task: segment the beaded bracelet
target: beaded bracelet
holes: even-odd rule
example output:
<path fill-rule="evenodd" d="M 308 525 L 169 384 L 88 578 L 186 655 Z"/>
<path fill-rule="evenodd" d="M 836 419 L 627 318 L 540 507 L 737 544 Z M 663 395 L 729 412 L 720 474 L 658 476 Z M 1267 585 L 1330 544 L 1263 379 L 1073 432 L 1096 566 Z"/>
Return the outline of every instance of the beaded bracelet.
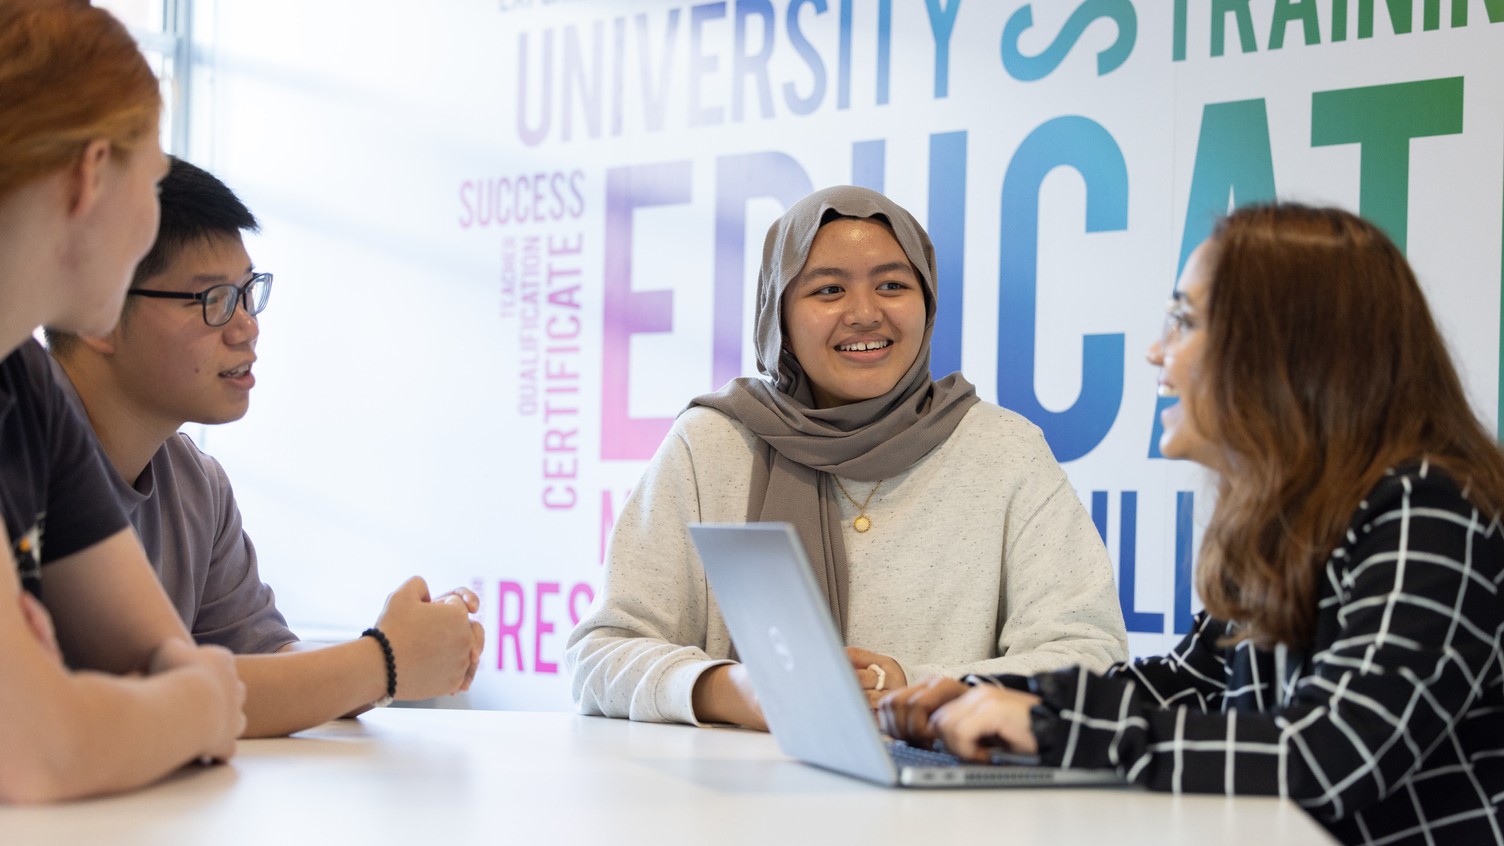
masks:
<path fill-rule="evenodd" d="M 382 650 L 386 666 L 387 682 L 386 695 L 372 704 L 376 707 L 385 707 L 393 701 L 397 687 L 397 676 L 394 653 L 389 640 L 385 634 L 377 628 L 371 627 L 361 633 L 361 637 L 370 637 L 376 640 Z"/>

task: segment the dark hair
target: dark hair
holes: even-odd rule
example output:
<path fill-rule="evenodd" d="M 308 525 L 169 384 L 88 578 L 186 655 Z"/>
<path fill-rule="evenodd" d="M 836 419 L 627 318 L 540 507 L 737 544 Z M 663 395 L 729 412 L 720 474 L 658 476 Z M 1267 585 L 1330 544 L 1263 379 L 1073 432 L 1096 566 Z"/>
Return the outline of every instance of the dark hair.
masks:
<path fill-rule="evenodd" d="M 1326 560 L 1340 540 L 1359 501 L 1390 467 L 1424 459 L 1448 472 L 1483 513 L 1496 515 L 1504 504 L 1504 452 L 1474 413 L 1411 267 L 1393 242 L 1372 224 L 1343 210 L 1278 204 L 1238 209 L 1219 224 L 1210 243 L 1209 295 L 1203 308 L 1206 338 L 1192 422 L 1222 450 L 1224 464 L 1216 508 L 1205 534 L 1196 579 L 1201 598 L 1212 616 L 1246 623 L 1246 637 L 1259 644 L 1307 645 L 1315 634 L 1317 581 Z"/>
<path fill-rule="evenodd" d="M 210 173 L 180 158 L 169 156 L 170 169 L 159 185 L 160 221 L 157 236 L 150 250 L 137 265 L 131 283 L 132 288 L 165 271 L 185 246 L 220 236 L 238 236 L 243 232 L 259 232 L 259 223 L 251 212 L 230 188 Z M 49 328 L 44 332 L 53 353 L 66 352 L 74 340 L 70 334 Z"/>
<path fill-rule="evenodd" d="M 170 156 L 170 169 L 159 188 L 161 216 L 156 240 L 137 266 L 131 284 L 133 288 L 166 269 L 184 246 L 220 235 L 237 236 L 241 233 L 259 231 L 259 224 L 251 212 L 231 189 L 210 173 L 180 158 Z"/>

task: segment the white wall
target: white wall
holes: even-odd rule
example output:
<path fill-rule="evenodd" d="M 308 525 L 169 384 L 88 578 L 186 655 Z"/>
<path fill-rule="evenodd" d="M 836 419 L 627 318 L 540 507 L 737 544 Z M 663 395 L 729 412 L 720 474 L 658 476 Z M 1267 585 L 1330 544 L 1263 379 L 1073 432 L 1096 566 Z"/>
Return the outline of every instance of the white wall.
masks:
<path fill-rule="evenodd" d="M 1084 501 L 1106 520 L 1108 549 L 1136 581 L 1128 606 L 1135 652 L 1162 650 L 1189 609 L 1187 582 L 1175 574 L 1177 503 L 1187 491 L 1204 518 L 1206 487 L 1192 467 L 1149 457 L 1156 407 L 1154 372 L 1142 361 L 1183 256 L 1220 200 L 1277 195 L 1362 209 L 1404 236 L 1482 414 L 1494 421 L 1499 405 L 1501 242 L 1504 238 L 1504 20 L 1504 1 L 1472 0 L 1461 28 L 1448 1 L 1430 30 L 1423 0 L 1398 24 L 1389 15 L 1404 2 L 1350 3 L 1346 24 L 1334 27 L 1330 4 L 1248 1 L 1246 18 L 1228 14 L 1219 51 L 1205 2 L 931 2 L 956 16 L 948 40 L 918 0 L 708 3 L 511 0 L 443 3 L 223 0 L 200 4 L 192 159 L 214 170 L 244 197 L 266 226 L 251 246 L 256 265 L 278 273 L 276 298 L 262 319 L 258 388 L 247 420 L 206 432 L 206 446 L 227 465 L 281 606 L 295 623 L 359 630 L 406 574 L 480 589 L 490 641 L 474 703 L 502 707 L 567 708 L 567 684 L 556 670 L 572 620 L 599 581 L 602 532 L 673 413 L 738 361 L 713 352 L 718 333 L 750 371 L 750 299 L 763 230 L 799 186 L 875 181 L 930 226 L 942 256 L 942 318 L 961 330 L 960 365 L 987 400 L 1031 401 Z M 539 320 L 580 318 L 582 334 L 538 351 L 564 377 L 528 376 L 526 243 L 577 249 L 544 260 L 565 303 L 541 304 Z M 564 205 L 544 195 L 545 219 L 482 223 L 477 192 L 535 174 L 562 174 Z M 607 255 L 609 180 L 635 172 L 624 199 L 664 192 L 673 202 L 636 209 L 630 250 Z M 744 12 L 748 56 L 771 34 L 769 112 L 760 107 L 756 75 L 743 77 L 743 113 L 734 113 L 738 15 Z M 741 272 L 722 273 L 723 305 L 742 299 L 742 341 L 714 323 L 717 265 L 742 247 Z M 522 131 L 539 125 L 543 43 L 554 39 L 552 119 L 535 144 Z M 586 89 L 600 72 L 599 110 L 559 102 L 572 66 Z M 752 193 L 741 228 L 717 210 L 739 182 Z M 605 329 L 648 318 L 671 320 L 670 331 L 615 337 Z M 849 8 L 849 99 L 841 101 L 843 8 Z M 1124 501 L 1137 508 L 1130 557 L 1122 549 Z M 1083 336 L 1104 335 L 1108 357 L 1084 361 Z M 1032 374 L 1011 346 L 1034 330 Z M 529 396 L 567 408 L 545 423 Z M 1274 20 L 1310 7 L 1314 28 Z M 824 70 L 824 93 L 813 98 L 814 63 Z M 607 362 L 624 362 L 625 378 L 605 379 Z M 1083 401 L 1097 411 L 1051 419 Z M 1037 286 L 1027 256 L 1037 236 Z M 792 4 L 804 43 L 789 35 Z"/>

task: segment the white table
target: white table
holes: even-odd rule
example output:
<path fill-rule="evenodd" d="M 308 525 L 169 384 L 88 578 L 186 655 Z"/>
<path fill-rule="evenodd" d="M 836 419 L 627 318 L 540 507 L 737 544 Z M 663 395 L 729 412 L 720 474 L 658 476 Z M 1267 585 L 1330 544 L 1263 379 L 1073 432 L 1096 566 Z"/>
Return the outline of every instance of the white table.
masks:
<path fill-rule="evenodd" d="M 1327 844 L 1333 841 L 1296 806 L 1274 799 L 1160 795 L 1132 789 L 897 790 L 883 788 L 806 766 L 783 756 L 770 736 L 749 731 L 643 724 L 557 713 L 390 709 L 322 726 L 287 739 L 245 741 L 230 766 L 192 767 L 160 784 L 122 796 L 37 808 L 0 808 L 0 844 L 24 844 L 338 844 L 489 844 L 495 846 L 554 843 L 633 844 L 845 843 L 973 846 L 977 843 L 1115 846 L 1187 844 Z"/>

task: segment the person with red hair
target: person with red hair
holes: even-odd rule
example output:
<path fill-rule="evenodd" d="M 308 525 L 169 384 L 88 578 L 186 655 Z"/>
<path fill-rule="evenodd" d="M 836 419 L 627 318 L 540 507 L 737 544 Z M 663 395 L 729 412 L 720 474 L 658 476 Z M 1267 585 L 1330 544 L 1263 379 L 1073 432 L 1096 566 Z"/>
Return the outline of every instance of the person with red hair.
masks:
<path fill-rule="evenodd" d="M 156 186 L 168 167 L 158 140 L 161 100 L 157 81 L 127 30 L 108 13 L 79 0 L 0 0 L 0 513 L 0 673 L 0 803 L 49 801 L 122 790 L 150 782 L 190 761 L 227 759 L 244 727 L 243 688 L 228 650 L 195 646 L 153 575 L 134 532 L 112 497 L 87 424 L 71 410 L 33 333 L 44 324 L 87 336 L 108 332 L 116 323 L 133 269 L 155 238 L 158 216 Z"/>

